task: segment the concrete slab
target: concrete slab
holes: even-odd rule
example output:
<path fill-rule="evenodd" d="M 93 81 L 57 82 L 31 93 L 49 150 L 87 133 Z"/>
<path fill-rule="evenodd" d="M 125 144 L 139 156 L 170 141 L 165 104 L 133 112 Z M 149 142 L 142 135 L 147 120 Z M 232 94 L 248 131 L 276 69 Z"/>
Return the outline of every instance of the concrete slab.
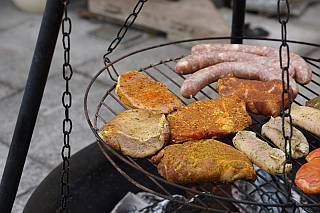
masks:
<path fill-rule="evenodd" d="M 27 193 L 17 197 L 13 207 L 12 209 L 12 213 L 22 213 L 25 206 L 32 193 L 32 191 L 31 191 Z"/>
<path fill-rule="evenodd" d="M 64 112 L 61 103 L 61 95 L 63 91 L 64 83 L 60 75 L 55 75 L 49 79 L 44 95 L 43 101 L 40 110 L 29 152 L 30 156 L 34 157 L 47 164 L 51 165 L 51 169 L 61 162 L 60 150 L 63 142 L 62 135 L 62 123 Z M 74 74 L 71 84 L 72 102 L 71 117 L 73 121 L 73 129 L 71 138 L 72 148 L 72 153 L 76 152 L 93 141 L 94 141 L 93 133 L 91 131 L 84 117 L 83 108 L 83 99 L 85 87 L 88 83 L 88 79 L 78 74 Z M 22 95 L 17 95 L 0 103 L 0 108 L 3 109 L 5 114 L 2 119 L 0 130 L 0 136 L 6 144 L 10 143 L 20 101 Z M 93 93 L 93 97 L 101 98 L 107 88 L 104 86 L 98 86 Z M 95 104 L 99 101 L 93 101 L 89 103 Z M 96 107 L 90 106 L 92 110 Z"/>
<path fill-rule="evenodd" d="M 126 58 L 118 62 L 114 65 L 119 73 L 122 73 L 128 70 L 135 69 L 139 69 L 147 66 L 151 64 L 157 63 L 161 60 L 165 60 L 171 58 L 175 58 L 182 55 L 188 54 L 190 52 L 187 47 L 175 45 L 171 45 L 169 46 L 163 47 L 141 53 L 136 54 Z M 158 37 L 149 37 L 134 46 L 129 48 L 123 47 L 115 50 L 110 56 L 111 62 L 125 55 L 140 49 L 168 42 L 164 38 Z M 76 66 L 76 69 L 83 73 L 92 77 L 101 69 L 104 67 L 102 56 L 89 61 L 85 61 L 85 62 Z"/>
<path fill-rule="evenodd" d="M 29 21 L 30 18 L 39 15 L 27 13 L 23 12 L 18 9 L 13 5 L 12 1 L 8 0 L 3 0 L 2 2 L 1 0 L 0 17 L 0 32 L 4 31 L 11 28 L 15 27 L 19 25 L 24 24 Z"/>
<path fill-rule="evenodd" d="M 43 165 L 28 157 L 25 164 L 23 173 L 20 184 L 18 189 L 17 198 L 14 204 L 13 211 L 11 212 L 22 212 L 22 210 L 27 201 L 28 197 L 30 196 L 32 191 L 42 180 L 48 174 L 50 170 L 44 165 Z M 6 158 L 8 153 L 8 146 L 4 144 L 1 141 L 0 146 L 0 154 L 1 158 L 0 165 L 0 172 L 1 178 L 3 173 Z"/>
<path fill-rule="evenodd" d="M 0 83 L 0 100 L 9 96 L 17 91 L 16 89 L 12 89 L 10 86 Z"/>

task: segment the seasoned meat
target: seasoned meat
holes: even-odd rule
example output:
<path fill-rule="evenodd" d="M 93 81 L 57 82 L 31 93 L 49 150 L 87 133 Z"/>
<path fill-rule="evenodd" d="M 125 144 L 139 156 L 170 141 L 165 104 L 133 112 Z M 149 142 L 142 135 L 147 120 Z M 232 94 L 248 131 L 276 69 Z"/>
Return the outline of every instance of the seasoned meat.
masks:
<path fill-rule="evenodd" d="M 228 96 L 215 99 L 197 101 L 179 109 L 171 114 L 167 118 L 169 123 L 171 135 L 171 141 L 174 143 L 178 143 L 190 140 L 221 137 L 241 130 L 251 125 L 251 119 L 245 108 L 245 102 L 236 96 Z"/>
<path fill-rule="evenodd" d="M 286 160 L 285 157 L 285 153 L 279 149 L 273 148 L 263 141 L 256 137 L 256 133 L 249 131 L 239 131 L 233 139 L 233 143 L 236 148 L 246 154 L 252 162 L 262 169 L 273 175 L 279 174 L 283 174 L 284 165 Z M 292 169 L 292 165 L 287 163 L 285 171 L 288 172 Z"/>
<path fill-rule="evenodd" d="M 191 141 L 181 144 L 176 144 L 167 146 L 151 159 L 157 166 L 159 174 L 171 182 L 182 184 L 188 184 L 204 182 L 232 182 L 239 179 L 255 180 L 256 176 L 253 166 L 249 159 L 241 152 L 228 145 L 213 139 L 204 139 L 206 140 Z"/>
<path fill-rule="evenodd" d="M 281 113 L 282 99 L 282 82 L 278 80 L 266 81 L 266 82 L 254 80 L 239 79 L 234 77 L 228 77 L 221 79 L 219 79 L 216 88 L 217 92 L 222 96 L 235 95 L 244 100 L 245 100 L 246 104 L 247 110 L 254 113 L 263 115 L 276 117 Z M 285 99 L 285 107 L 288 103 L 288 97 L 286 94 Z"/>
<path fill-rule="evenodd" d="M 271 117 L 269 121 L 265 124 L 262 126 L 261 133 L 263 135 L 270 139 L 273 143 L 283 151 L 285 151 L 285 140 L 283 136 L 282 127 L 282 119 L 281 117 L 277 117 L 275 118 Z M 302 132 L 301 132 L 297 129 L 293 127 L 293 129 L 291 141 L 291 150 L 292 158 L 296 159 L 305 156 L 309 153 L 309 145 L 307 140 L 303 134 Z M 289 122 L 285 121 L 285 132 L 289 134 L 290 132 L 290 126 Z M 287 149 L 289 152 L 289 144 L 287 144 Z"/>
<path fill-rule="evenodd" d="M 195 45 L 192 49 L 192 54 L 196 54 L 213 51 L 229 51 L 249 53 L 279 59 L 279 49 L 265 46 L 258 46 L 238 44 L 201 44 L 199 45 Z M 305 61 L 302 57 L 292 52 L 290 54 L 291 65 L 290 66 L 294 68 L 295 71 L 294 76 L 298 83 L 306 84 L 310 82 L 312 77 L 312 72 L 311 68 Z M 283 51 L 283 55 L 285 58 L 286 53 Z"/>
<path fill-rule="evenodd" d="M 320 192 L 320 158 L 316 158 L 305 164 L 300 167 L 296 174 L 295 183 L 303 192 L 311 194 L 319 194 Z"/>
<path fill-rule="evenodd" d="M 320 148 L 318 148 L 314 150 L 307 155 L 306 159 L 308 162 L 314 159 L 319 158 L 320 160 Z"/>
<path fill-rule="evenodd" d="M 211 83 L 229 75 L 232 75 L 238 78 L 245 79 L 266 81 L 275 80 L 281 80 L 282 76 L 280 66 L 274 66 L 267 64 L 256 62 L 224 62 L 226 63 L 221 63 L 201 69 L 194 73 L 189 76 L 184 82 L 181 87 L 181 93 L 185 98 L 190 98 L 197 94 L 200 90 Z M 298 95 L 298 86 L 292 76 L 289 76 L 289 82 L 294 96 Z"/>
<path fill-rule="evenodd" d="M 118 81 L 116 88 L 116 93 L 119 97 L 122 102 L 127 105 L 133 108 L 144 109 L 156 111 L 162 113 L 169 113 L 175 110 L 184 105 L 173 93 L 169 91 L 167 87 L 162 83 L 158 82 L 154 80 L 150 77 L 143 73 L 133 70 L 134 71 L 129 71 L 119 76 Z"/>
<path fill-rule="evenodd" d="M 165 115 L 146 110 L 140 109 L 134 109 L 132 110 L 128 110 L 120 113 L 104 126 L 99 130 L 99 134 L 106 144 L 110 145 L 114 149 L 121 152 L 125 155 L 137 158 L 141 158 L 149 156 L 154 154 L 162 148 L 164 144 L 168 141 L 169 137 L 169 131 L 168 124 L 166 120 Z"/>
<path fill-rule="evenodd" d="M 320 127 L 319 123 L 320 119 L 320 110 L 311 107 L 303 106 L 292 106 L 291 112 L 292 120 L 293 124 L 298 126 L 302 128 L 311 132 L 312 133 L 320 136 Z"/>
<path fill-rule="evenodd" d="M 312 107 L 316 109 L 320 110 L 320 97 L 319 96 L 312 99 L 307 101 L 305 105 L 309 107 Z"/>

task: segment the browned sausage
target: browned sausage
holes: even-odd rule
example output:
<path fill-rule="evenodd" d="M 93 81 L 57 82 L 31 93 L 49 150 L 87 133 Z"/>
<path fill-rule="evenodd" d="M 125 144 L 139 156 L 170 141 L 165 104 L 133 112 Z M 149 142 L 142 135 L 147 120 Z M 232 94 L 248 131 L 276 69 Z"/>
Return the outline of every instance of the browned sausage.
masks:
<path fill-rule="evenodd" d="M 265 64 L 258 63 L 236 62 L 226 62 L 222 63 L 202 69 L 194 73 L 185 80 L 181 88 L 181 93 L 184 97 L 189 98 L 193 97 L 198 92 L 207 85 L 215 81 L 228 75 L 232 75 L 239 78 L 257 80 L 267 81 L 272 80 L 281 80 L 281 69 L 276 67 Z M 298 87 L 293 79 L 290 75 L 289 79 L 292 90 L 295 97 L 298 92 Z"/>
<path fill-rule="evenodd" d="M 229 51 L 242 52 L 254 54 L 262 56 L 274 57 L 278 58 L 279 56 L 279 49 L 273 48 L 272 47 L 260 46 L 233 44 L 199 44 L 201 45 L 196 45 L 192 47 L 192 54 L 198 54 L 206 52 L 215 51 Z M 303 58 L 296 54 L 291 52 L 290 55 L 291 63 L 295 70 L 295 78 L 299 83 L 306 84 L 310 82 L 312 77 L 312 71 L 309 65 L 305 62 Z"/>

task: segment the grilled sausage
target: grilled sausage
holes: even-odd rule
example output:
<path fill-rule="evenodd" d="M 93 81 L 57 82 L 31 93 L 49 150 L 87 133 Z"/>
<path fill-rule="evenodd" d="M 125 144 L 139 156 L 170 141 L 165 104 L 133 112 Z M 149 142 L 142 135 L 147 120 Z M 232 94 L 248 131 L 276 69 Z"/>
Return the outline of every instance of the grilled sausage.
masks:
<path fill-rule="evenodd" d="M 320 136 L 320 128 L 319 124 L 320 118 L 320 110 L 311 107 L 303 106 L 292 106 L 291 111 L 292 120 L 293 124 L 298 126 L 310 132 L 319 136 Z"/>
<path fill-rule="evenodd" d="M 285 140 L 283 136 L 282 127 L 282 119 L 281 117 L 277 117 L 275 118 L 271 117 L 269 121 L 265 124 L 262 126 L 261 133 L 263 135 L 270 139 L 273 143 L 283 151 L 285 151 Z M 291 150 L 292 158 L 296 159 L 304 156 L 308 154 L 309 152 L 309 145 L 306 138 L 305 137 L 299 130 L 293 127 L 292 137 L 291 142 Z M 290 133 L 290 127 L 288 122 L 284 120 L 285 124 L 285 127 L 286 133 Z M 287 144 L 287 149 L 289 152 L 289 144 Z"/>
<path fill-rule="evenodd" d="M 257 63 L 235 62 L 225 62 L 227 63 L 222 63 L 202 69 L 194 73 L 185 80 L 181 88 L 181 93 L 184 97 L 189 98 L 193 97 L 198 92 L 207 85 L 215 81 L 228 75 L 232 75 L 239 78 L 267 81 L 272 80 L 281 80 L 281 71 L 279 67 L 276 67 L 265 64 Z M 293 78 L 289 76 L 290 86 L 292 89 L 294 98 L 298 93 L 298 87 L 296 83 Z"/>
<path fill-rule="evenodd" d="M 196 45 L 192 47 L 192 54 L 196 54 L 213 51 L 229 51 L 242 52 L 254 54 L 262 56 L 265 56 L 278 58 L 279 56 L 279 49 L 273 48 L 272 47 L 260 46 L 232 44 L 199 44 L 201 45 Z M 312 77 L 312 71 L 309 65 L 305 62 L 303 58 L 298 55 L 294 53 L 290 53 L 290 58 L 293 66 L 295 70 L 295 78 L 299 83 L 306 84 L 310 82 Z M 286 54 L 287 53 L 282 54 L 285 56 Z"/>
<path fill-rule="evenodd" d="M 283 174 L 284 165 L 286 160 L 284 152 L 277 148 L 273 148 L 263 141 L 257 138 L 255 133 L 250 131 L 239 131 L 233 139 L 233 143 L 236 148 L 246 154 L 251 161 L 259 167 L 264 170 L 271 174 Z M 286 164 L 285 168 L 285 172 L 289 172 L 292 168 L 292 164 Z"/>

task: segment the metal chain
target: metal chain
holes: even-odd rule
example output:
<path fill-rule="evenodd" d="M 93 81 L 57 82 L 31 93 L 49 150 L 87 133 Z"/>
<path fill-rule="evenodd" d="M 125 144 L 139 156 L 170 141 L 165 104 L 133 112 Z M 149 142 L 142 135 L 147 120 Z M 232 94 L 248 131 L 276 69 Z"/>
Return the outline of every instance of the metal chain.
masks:
<path fill-rule="evenodd" d="M 72 104 L 72 96 L 69 87 L 69 81 L 71 80 L 73 73 L 72 67 L 70 63 L 70 37 L 72 25 L 71 20 L 68 16 L 68 8 L 69 0 L 62 0 L 64 7 L 64 15 L 62 21 L 62 40 L 64 51 L 63 75 L 65 81 L 65 90 L 62 94 L 62 104 L 64 108 L 65 112 L 65 117 L 63 121 L 63 146 L 61 152 L 62 159 L 63 161 L 62 165 L 61 182 L 61 201 L 60 212 L 69 212 L 68 208 L 68 204 L 70 196 L 69 178 L 70 168 L 70 163 L 69 161 L 71 153 L 70 139 L 70 135 L 72 130 L 72 122 L 70 118 L 69 110 Z"/>
<path fill-rule="evenodd" d="M 290 58 L 290 53 L 289 46 L 287 42 L 287 24 L 289 20 L 290 12 L 290 8 L 288 0 L 278 0 L 277 5 L 278 20 L 281 25 L 281 38 L 282 42 L 279 48 L 280 67 L 282 71 L 282 84 L 283 88 L 282 95 L 282 128 L 283 136 L 285 140 L 285 148 L 286 162 L 283 169 L 284 173 L 284 180 L 287 187 L 287 200 L 290 205 L 292 204 L 291 190 L 293 182 L 293 177 L 288 178 L 285 171 L 285 166 L 292 163 L 291 142 L 293 129 L 292 122 L 291 112 L 292 98 L 292 93 L 290 90 L 289 74 Z M 285 122 L 288 120 L 290 129 L 288 133 L 285 127 Z M 288 99 L 288 109 L 286 112 L 285 105 L 285 100 L 286 96 Z"/>
<path fill-rule="evenodd" d="M 138 0 L 132 12 L 126 19 L 124 23 L 117 33 L 116 38 L 112 41 L 107 49 L 107 51 L 104 55 L 103 58 L 105 66 L 112 62 L 111 61 L 108 57 L 119 44 L 122 40 L 130 27 L 132 26 L 136 19 L 138 15 L 142 9 L 144 5 L 148 0 Z M 111 79 L 114 81 L 117 81 L 117 79 L 113 77 L 111 73 L 109 68 L 107 68 L 107 70 Z M 113 65 L 110 66 L 110 67 L 113 72 L 118 77 L 119 75 Z"/>

